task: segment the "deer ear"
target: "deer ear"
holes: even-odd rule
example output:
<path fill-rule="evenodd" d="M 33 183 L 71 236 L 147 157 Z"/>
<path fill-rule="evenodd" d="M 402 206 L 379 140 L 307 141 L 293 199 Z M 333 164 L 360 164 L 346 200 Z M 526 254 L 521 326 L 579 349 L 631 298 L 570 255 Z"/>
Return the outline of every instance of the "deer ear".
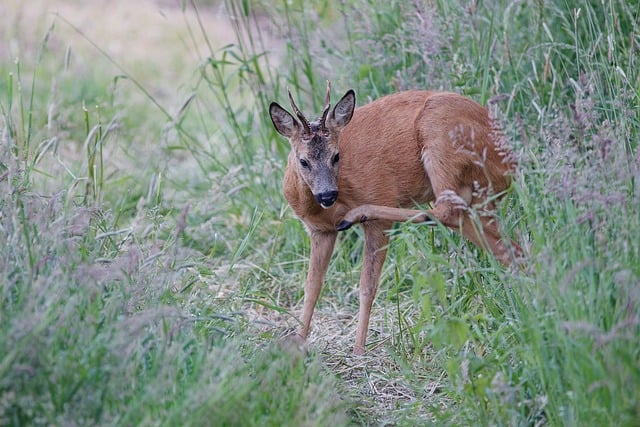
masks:
<path fill-rule="evenodd" d="M 335 106 L 330 116 L 330 126 L 342 129 L 351 121 L 355 107 L 356 99 L 354 90 L 350 89 L 338 102 Z"/>
<path fill-rule="evenodd" d="M 288 138 L 290 138 L 300 132 L 300 126 L 297 120 L 288 112 L 278 104 L 272 101 L 269 108 L 269 113 L 273 124 L 278 133 Z"/>

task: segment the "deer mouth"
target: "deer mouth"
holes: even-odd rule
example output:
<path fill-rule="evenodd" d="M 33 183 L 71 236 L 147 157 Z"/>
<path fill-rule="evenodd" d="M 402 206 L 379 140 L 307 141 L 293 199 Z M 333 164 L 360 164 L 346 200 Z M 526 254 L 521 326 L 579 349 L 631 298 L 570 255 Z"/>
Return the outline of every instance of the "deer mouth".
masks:
<path fill-rule="evenodd" d="M 315 197 L 318 203 L 325 209 L 332 207 L 335 203 L 338 197 L 338 191 L 328 191 L 326 192 L 317 194 Z"/>

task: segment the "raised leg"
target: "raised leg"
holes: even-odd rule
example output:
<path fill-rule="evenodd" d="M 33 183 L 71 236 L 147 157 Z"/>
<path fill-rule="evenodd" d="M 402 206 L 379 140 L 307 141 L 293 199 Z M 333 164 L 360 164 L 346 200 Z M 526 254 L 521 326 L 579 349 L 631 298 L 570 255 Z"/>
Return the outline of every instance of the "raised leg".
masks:
<path fill-rule="evenodd" d="M 498 229 L 497 219 L 485 216 L 480 216 L 478 221 L 474 220 L 468 214 L 464 214 L 463 223 L 461 229 L 462 234 L 477 245 L 489 251 L 502 263 L 507 266 L 521 258 L 523 254 L 522 249 L 517 243 L 513 242 L 507 244 Z"/>
<path fill-rule="evenodd" d="M 354 349 L 354 354 L 359 355 L 364 353 L 371 311 L 372 307 L 377 291 L 381 272 L 386 256 L 386 249 L 389 241 L 389 237 L 386 231 L 391 227 L 392 223 L 388 221 L 377 221 L 379 222 L 367 224 L 363 227 L 365 235 L 365 246 L 359 287 L 360 295 L 360 304 L 357 328 Z"/>
<path fill-rule="evenodd" d="M 447 190 L 442 192 L 436 201 L 434 208 L 428 211 L 412 210 L 373 205 L 362 205 L 349 211 L 336 228 L 340 231 L 345 230 L 358 223 L 372 223 L 372 221 L 395 222 L 411 221 L 417 223 L 428 223 L 437 221 L 448 227 L 460 232 L 468 239 L 480 247 L 491 252 L 499 261 L 508 266 L 522 255 L 522 249 L 516 243 L 512 243 L 510 247 L 506 244 L 499 232 L 495 218 L 487 216 L 480 216 L 478 221 L 474 221 L 471 216 L 471 211 L 467 199 L 471 199 L 471 189 L 464 188 L 460 191 L 464 196 L 459 195 L 455 192 Z"/>
<path fill-rule="evenodd" d="M 461 234 L 478 246 L 492 253 L 499 261 L 508 266 L 515 259 L 521 256 L 522 250 L 517 244 L 513 244 L 511 249 L 506 245 L 498 230 L 497 219 L 489 215 L 482 215 L 482 211 L 475 211 L 478 215 L 477 220 L 473 218 L 474 214 L 465 200 L 454 192 L 448 190 L 442 192 L 436 201 L 434 209 L 428 211 L 429 215 L 448 227 L 461 232 Z M 462 191 L 463 195 L 469 191 Z"/>
<path fill-rule="evenodd" d="M 393 222 L 402 222 L 411 221 L 417 223 L 427 222 L 433 220 L 429 216 L 427 212 L 419 210 L 405 209 L 382 206 L 374 205 L 361 205 L 349 211 L 338 225 L 336 230 L 341 231 L 348 229 L 354 224 L 363 223 L 368 221 L 381 220 Z"/>
<path fill-rule="evenodd" d="M 304 341 L 308 335 L 310 328 L 312 316 L 324 281 L 325 276 L 334 247 L 337 235 L 337 232 L 330 233 L 310 232 L 311 245 L 309 267 L 307 278 L 304 288 L 304 302 L 301 317 L 301 326 L 298 333 L 299 337 Z"/>

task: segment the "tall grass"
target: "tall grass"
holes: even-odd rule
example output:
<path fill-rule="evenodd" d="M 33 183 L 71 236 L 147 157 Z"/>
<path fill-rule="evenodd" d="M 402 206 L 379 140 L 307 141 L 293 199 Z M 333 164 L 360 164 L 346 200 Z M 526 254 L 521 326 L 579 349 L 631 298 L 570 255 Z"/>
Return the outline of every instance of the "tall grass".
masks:
<path fill-rule="evenodd" d="M 140 82 L 127 86 L 126 79 L 75 74 L 76 84 L 101 95 L 94 97 L 65 88 L 71 77 L 64 71 L 69 63 L 68 51 L 49 44 L 55 31 L 53 26 L 39 46 L 40 53 L 33 62 L 2 62 L 4 80 L 1 99 L 0 206 L 0 320 L 0 425 L 73 424 L 159 425 L 254 425 L 262 423 L 277 425 L 341 424 L 345 422 L 345 407 L 333 393 L 335 380 L 318 363 L 245 335 L 249 318 L 241 311 L 246 291 L 234 285 L 249 268 L 244 258 L 254 246 L 262 211 L 258 205 L 250 221 L 234 194 L 257 190 L 243 182 L 252 150 L 237 144 L 239 157 L 232 157 L 217 140 L 220 135 L 232 142 L 228 132 L 252 125 L 239 120 L 233 128 L 211 118 L 237 114 L 238 105 L 208 104 L 206 93 L 195 111 L 189 93 L 174 102 L 176 114 L 154 110 L 163 104 Z M 206 73 L 219 62 L 207 61 L 193 89 L 215 92 L 217 82 Z M 143 111 L 121 99 L 139 90 L 149 98 Z M 118 62 L 101 52 L 101 64 Z M 151 117 L 159 122 L 154 126 L 138 123 Z M 100 45 L 77 31 L 77 39 Z"/>
<path fill-rule="evenodd" d="M 2 60 L 0 200 L 0 424 L 237 425 L 426 425 L 635 425 L 640 421 L 639 192 L 638 115 L 640 76 L 637 70 L 638 6 L 623 1 L 550 4 L 535 2 L 314 1 L 228 2 L 214 6 L 192 1 L 182 3 L 187 49 L 201 59 L 182 91 L 166 101 L 122 67 L 106 74 L 70 76 L 68 51 L 50 43 L 57 27 L 51 27 L 28 63 Z M 361 104 L 393 91 L 411 88 L 452 90 L 491 104 L 520 160 L 520 171 L 508 199 L 500 208 L 506 233 L 521 240 L 528 256 L 522 270 L 505 270 L 487 255 L 442 227 L 428 229 L 408 223 L 395 227 L 371 324 L 369 356 L 350 358 L 357 300 L 354 296 L 362 244 L 358 230 L 341 235 L 316 315 L 309 354 L 301 355 L 273 344 L 295 325 L 309 245 L 304 230 L 285 205 L 280 183 L 289 146 L 273 131 L 266 111 L 271 100 L 283 101 L 288 86 L 308 114 L 319 113 L 326 79 L 338 93 L 354 86 Z M 213 6 L 230 16 L 237 41 L 220 48 L 210 36 L 206 17 Z M 92 42 L 104 64 L 120 64 L 102 49 L 102 42 L 76 32 L 77 39 Z M 125 102 L 141 93 L 148 100 L 142 107 Z"/>

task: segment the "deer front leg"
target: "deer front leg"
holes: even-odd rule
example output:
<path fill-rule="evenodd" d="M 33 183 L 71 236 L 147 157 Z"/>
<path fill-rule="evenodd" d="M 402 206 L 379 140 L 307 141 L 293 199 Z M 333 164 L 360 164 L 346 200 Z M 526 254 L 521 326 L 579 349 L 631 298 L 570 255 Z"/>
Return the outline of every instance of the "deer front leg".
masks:
<path fill-rule="evenodd" d="M 337 232 L 310 232 L 311 247 L 310 254 L 309 269 L 304 288 L 304 300 L 301 318 L 301 326 L 299 330 L 298 335 L 302 342 L 307 338 L 310 328 L 312 316 L 322 287 L 325 276 L 334 247 L 337 235 Z"/>
<path fill-rule="evenodd" d="M 359 315 L 353 354 L 360 355 L 364 353 L 371 311 L 378 287 L 381 272 L 386 256 L 386 248 L 390 237 L 386 234 L 386 230 L 392 226 L 390 222 L 384 221 L 364 226 L 365 240 L 365 244 L 363 261 L 360 280 L 360 302 Z"/>
<path fill-rule="evenodd" d="M 394 222 L 400 222 L 411 221 L 417 223 L 432 221 L 432 218 L 425 212 L 420 210 L 406 209 L 374 205 L 361 205 L 349 211 L 338 225 L 336 230 L 341 231 L 345 230 L 358 223 L 363 223 L 367 221 L 380 220 L 384 220 Z"/>

